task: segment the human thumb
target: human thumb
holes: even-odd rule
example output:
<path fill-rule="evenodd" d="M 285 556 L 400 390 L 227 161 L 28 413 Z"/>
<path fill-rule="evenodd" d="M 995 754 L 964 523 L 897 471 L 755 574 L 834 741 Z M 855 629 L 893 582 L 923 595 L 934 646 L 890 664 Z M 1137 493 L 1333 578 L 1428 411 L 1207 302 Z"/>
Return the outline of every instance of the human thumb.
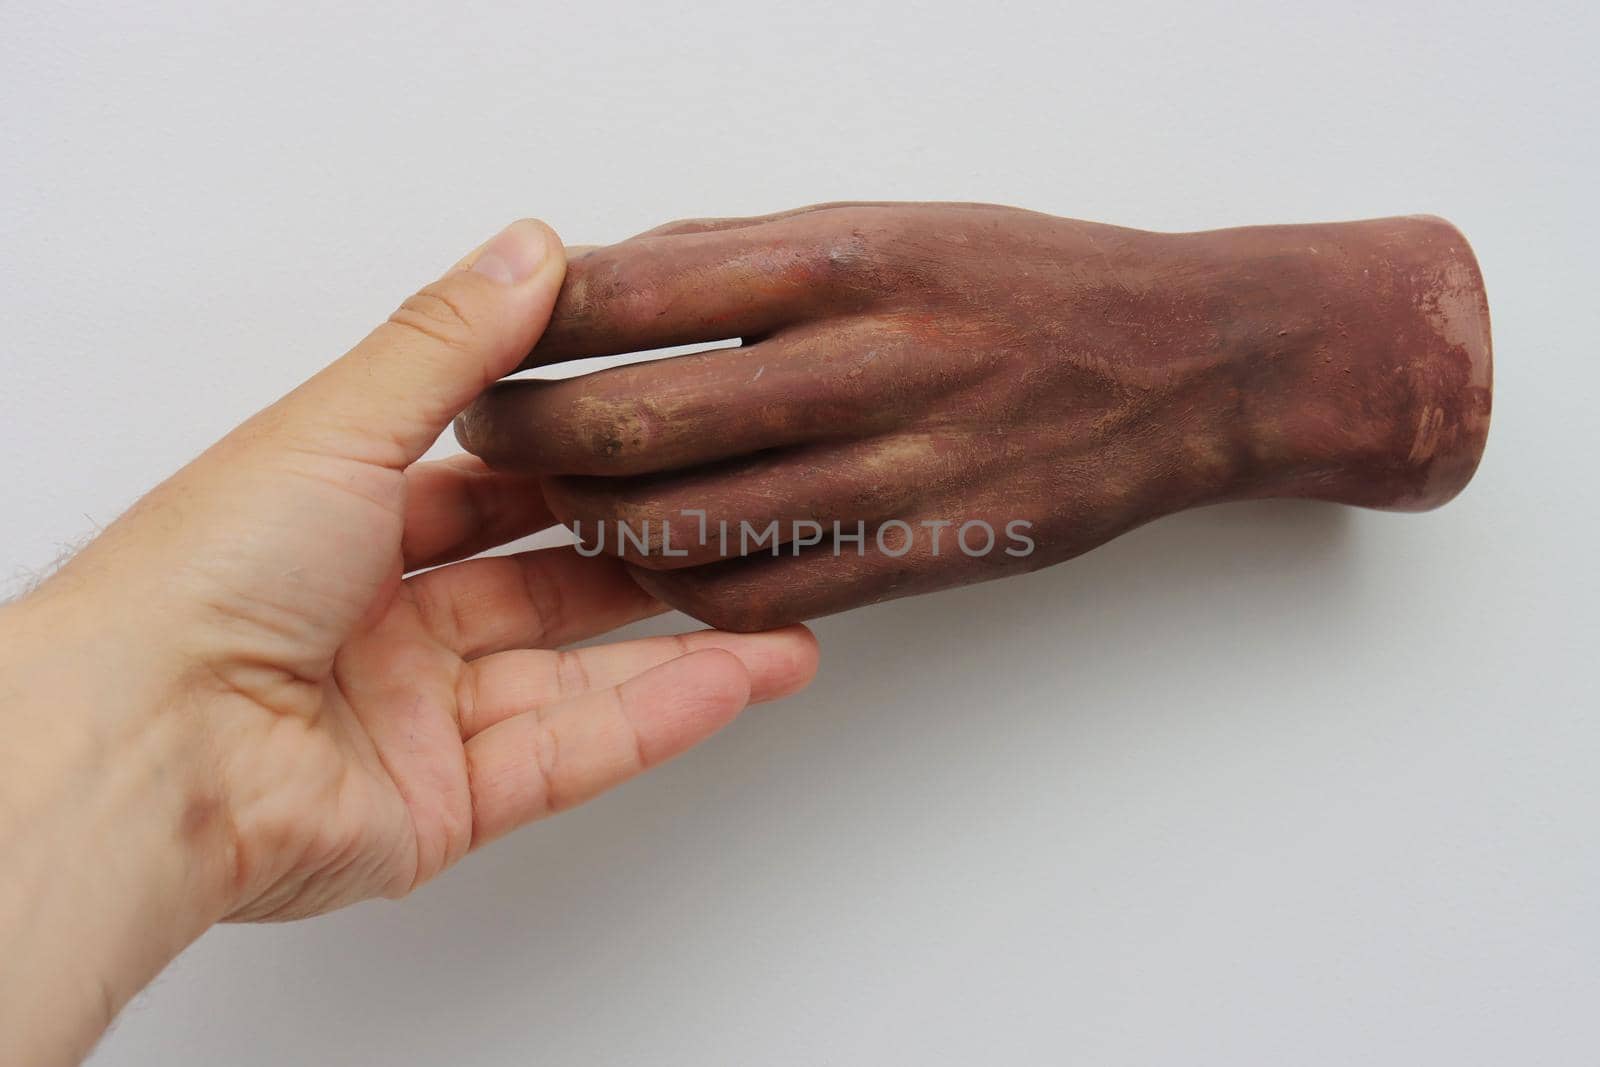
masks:
<path fill-rule="evenodd" d="M 289 433 L 299 446 L 399 469 L 417 460 L 463 407 L 494 381 L 513 371 L 544 331 L 564 277 L 566 257 L 559 237 L 541 221 L 526 219 L 511 224 L 436 281 L 419 290 L 359 344 L 278 403 L 267 433 Z"/>

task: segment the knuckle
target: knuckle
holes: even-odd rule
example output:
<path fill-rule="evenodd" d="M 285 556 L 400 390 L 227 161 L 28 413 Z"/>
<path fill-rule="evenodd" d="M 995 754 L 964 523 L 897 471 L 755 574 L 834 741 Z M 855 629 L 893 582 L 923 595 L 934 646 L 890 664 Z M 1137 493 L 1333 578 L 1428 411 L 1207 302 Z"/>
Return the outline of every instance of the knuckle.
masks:
<path fill-rule="evenodd" d="M 855 229 L 845 233 L 829 235 L 824 241 L 820 251 L 822 266 L 827 275 L 837 280 L 850 281 L 861 275 L 869 260 L 869 247 L 864 234 Z"/>
<path fill-rule="evenodd" d="M 714 229 L 726 224 L 724 220 L 718 217 L 703 216 L 678 219 L 662 225 L 650 233 L 654 236 L 673 236 L 694 234 Z"/>
<path fill-rule="evenodd" d="M 625 253 L 616 248 L 602 248 L 586 257 L 582 271 L 584 283 L 582 294 L 588 304 L 603 307 L 617 301 L 629 299 L 650 288 L 649 273 L 644 265 L 653 258 L 648 248 L 641 248 Z"/>
<path fill-rule="evenodd" d="M 470 340 L 474 332 L 474 322 L 463 300 L 444 283 L 434 283 L 409 297 L 389 316 L 389 322 L 399 328 L 419 334 L 432 341 L 454 348 L 464 347 Z"/>
<path fill-rule="evenodd" d="M 425 580 L 426 574 L 410 582 L 416 610 L 428 628 L 447 644 L 459 642 L 465 622 L 456 604 L 451 598 L 441 595 L 433 582 Z"/>
<path fill-rule="evenodd" d="M 632 377 L 626 368 L 620 368 L 528 392 L 522 423 L 540 428 L 528 446 L 559 467 L 559 473 L 578 475 L 623 474 L 647 452 L 663 431 L 665 417 L 650 399 L 630 396 Z"/>
<path fill-rule="evenodd" d="M 536 732 L 534 758 L 532 764 L 535 782 L 535 794 L 543 800 L 535 806 L 546 814 L 559 813 L 572 805 L 558 790 L 559 774 L 558 770 L 561 760 L 560 735 L 553 730 L 546 729 Z"/>
<path fill-rule="evenodd" d="M 894 253 L 891 223 L 885 223 L 880 213 L 866 213 L 858 209 L 844 208 L 830 211 L 823 217 L 827 219 L 826 227 L 816 240 L 816 271 L 826 280 L 846 292 L 870 292 L 881 288 Z"/>
<path fill-rule="evenodd" d="M 568 619 L 568 598 L 560 579 L 550 571 L 540 566 L 528 566 L 523 569 L 521 594 L 530 611 L 540 633 L 546 634 L 563 629 Z"/>
<path fill-rule="evenodd" d="M 694 530 L 664 518 L 659 520 L 651 519 L 648 527 L 643 526 L 646 520 L 635 520 L 634 527 L 642 536 L 647 528 L 649 535 L 644 541 L 642 550 L 631 543 L 625 549 L 623 558 L 650 571 L 664 571 L 677 569 L 682 560 L 676 555 L 668 556 L 666 550 L 669 545 L 674 553 L 689 550 L 693 545 L 695 537 Z"/>
<path fill-rule="evenodd" d="M 588 692 L 594 685 L 582 655 L 573 650 L 566 649 L 555 652 L 555 671 L 558 695 L 563 698 Z"/>
<path fill-rule="evenodd" d="M 601 550 L 609 554 L 617 554 L 612 528 L 616 519 L 616 509 L 606 491 L 590 483 L 599 480 L 586 476 L 563 475 L 546 479 L 543 484 L 546 502 L 556 519 L 575 533 L 584 544 L 601 544 Z"/>
<path fill-rule="evenodd" d="M 580 422 L 580 434 L 588 452 L 596 459 L 618 461 L 645 453 L 655 432 L 657 419 L 644 403 L 618 405 L 596 404 Z"/>
<path fill-rule="evenodd" d="M 684 552 L 695 553 L 699 536 L 698 518 L 681 514 L 676 506 L 646 485 L 627 479 L 582 476 L 549 480 L 546 494 L 554 514 L 590 544 L 598 542 L 603 552 L 652 570 L 683 566 Z"/>

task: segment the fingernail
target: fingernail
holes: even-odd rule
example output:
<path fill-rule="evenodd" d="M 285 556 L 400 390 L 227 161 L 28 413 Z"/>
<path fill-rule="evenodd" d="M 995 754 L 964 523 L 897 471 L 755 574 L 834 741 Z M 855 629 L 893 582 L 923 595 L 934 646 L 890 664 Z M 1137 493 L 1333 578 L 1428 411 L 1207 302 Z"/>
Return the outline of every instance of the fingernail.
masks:
<path fill-rule="evenodd" d="M 487 244 L 469 270 L 488 276 L 503 284 L 516 285 L 531 278 L 548 256 L 548 245 L 545 229 L 531 220 L 520 220 L 505 228 Z"/>

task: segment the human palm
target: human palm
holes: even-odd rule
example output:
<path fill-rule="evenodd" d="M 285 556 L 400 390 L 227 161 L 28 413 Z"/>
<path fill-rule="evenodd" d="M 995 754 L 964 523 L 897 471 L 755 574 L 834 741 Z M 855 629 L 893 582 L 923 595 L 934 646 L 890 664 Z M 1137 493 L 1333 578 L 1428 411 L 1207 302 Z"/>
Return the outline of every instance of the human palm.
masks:
<path fill-rule="evenodd" d="M 304 598 L 278 581 L 239 582 L 227 611 L 241 621 L 280 620 L 276 635 L 291 640 L 269 648 L 264 629 L 249 639 L 258 654 L 294 666 L 270 673 L 281 684 L 253 685 L 243 664 L 264 661 L 236 656 L 221 670 L 232 693 L 224 779 L 228 795 L 255 799 L 232 807 L 240 885 L 233 919 L 286 919 L 322 912 L 366 897 L 407 893 L 486 841 L 520 824 L 573 805 L 692 744 L 726 723 L 751 698 L 764 700 L 802 685 L 811 672 L 809 638 L 800 630 L 758 637 L 706 632 L 561 651 L 556 649 L 661 610 L 611 559 L 583 559 L 567 547 L 455 563 L 402 579 L 403 572 L 458 557 L 552 522 L 532 482 L 487 473 L 472 459 L 414 466 L 399 480 L 369 470 L 372 485 L 397 484 L 403 504 L 394 510 L 339 489 L 307 505 L 353 535 L 339 540 L 355 552 L 324 551 L 296 582 L 329 589 L 326 614 L 307 616 L 292 607 Z M 281 575 L 302 548 L 275 537 L 269 558 L 233 557 L 234 575 Z M 499 503 L 481 510 L 463 505 L 468 496 Z M 383 559 L 388 565 L 361 573 L 365 561 Z"/>
<path fill-rule="evenodd" d="M 189 821 L 222 827 L 231 859 L 224 914 L 231 919 L 284 919 L 313 914 L 374 895 L 403 895 L 485 842 L 529 821 L 571 806 L 694 744 L 732 719 L 749 701 L 776 697 L 805 685 L 815 667 L 815 644 L 801 627 L 759 636 L 702 632 L 559 650 L 663 610 L 613 559 L 586 559 L 569 547 L 467 559 L 554 523 L 535 478 L 491 471 L 472 456 L 421 464 L 415 460 L 479 388 L 513 367 L 538 337 L 561 279 L 559 244 L 553 261 L 519 284 L 464 265 L 415 296 L 351 353 L 231 434 L 143 500 L 68 568 L 82 572 L 130 552 L 143 566 L 118 569 L 141 617 L 163 614 L 182 620 L 181 701 L 192 708 L 216 769 Z"/>

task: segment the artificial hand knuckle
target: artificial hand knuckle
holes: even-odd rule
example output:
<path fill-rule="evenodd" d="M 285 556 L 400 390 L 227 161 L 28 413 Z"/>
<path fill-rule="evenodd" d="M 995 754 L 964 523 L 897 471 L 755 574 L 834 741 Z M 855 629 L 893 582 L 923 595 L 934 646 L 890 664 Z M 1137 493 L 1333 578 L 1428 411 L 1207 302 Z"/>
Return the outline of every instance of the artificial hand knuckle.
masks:
<path fill-rule="evenodd" d="M 832 281 L 854 288 L 879 274 L 883 252 L 876 237 L 866 229 L 857 225 L 843 225 L 829 232 L 821 241 L 819 247 L 819 270 Z"/>
<path fill-rule="evenodd" d="M 714 217 L 690 217 L 671 221 L 659 228 L 658 235 L 663 236 L 694 234 L 716 227 L 721 220 Z"/>

